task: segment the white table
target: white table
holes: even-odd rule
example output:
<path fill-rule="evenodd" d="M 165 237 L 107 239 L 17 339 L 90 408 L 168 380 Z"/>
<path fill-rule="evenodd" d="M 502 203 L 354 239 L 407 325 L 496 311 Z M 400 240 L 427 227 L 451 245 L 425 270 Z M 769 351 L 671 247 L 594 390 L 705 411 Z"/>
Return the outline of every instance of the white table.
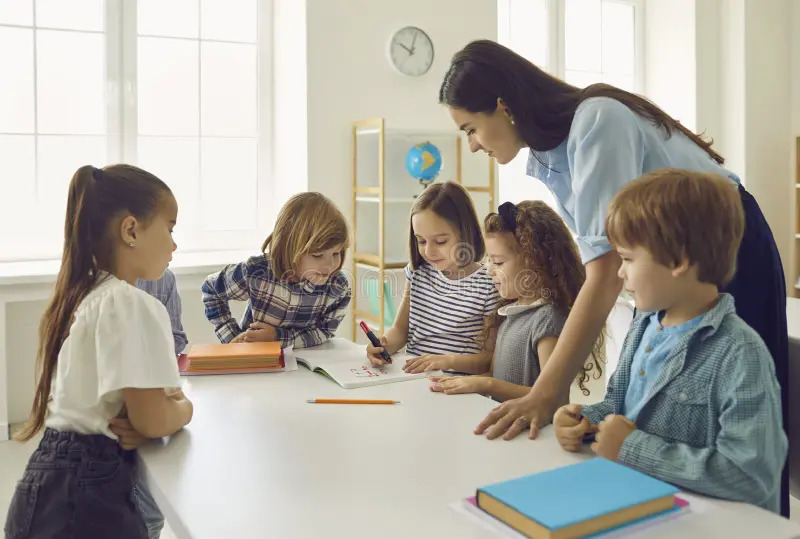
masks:
<path fill-rule="evenodd" d="M 559 448 L 548 426 L 538 440 L 489 441 L 470 432 L 493 406 L 492 401 L 476 395 L 447 396 L 430 392 L 425 379 L 347 391 L 324 377 L 301 367 L 299 371 L 275 374 L 192 378 L 186 391 L 196 406 L 193 423 L 161 446 L 154 444 L 139 451 L 154 496 L 178 538 L 287 538 L 494 537 L 489 530 L 450 509 L 449 503 L 474 494 L 476 487 L 578 461 L 589 456 L 566 453 Z M 752 506 L 689 497 L 696 510 L 706 514 L 689 514 L 647 530 L 645 537 L 800 537 L 800 526 Z M 388 398 L 404 401 L 399 405 L 333 405 L 307 404 L 305 399 L 344 396 L 355 398 Z"/>

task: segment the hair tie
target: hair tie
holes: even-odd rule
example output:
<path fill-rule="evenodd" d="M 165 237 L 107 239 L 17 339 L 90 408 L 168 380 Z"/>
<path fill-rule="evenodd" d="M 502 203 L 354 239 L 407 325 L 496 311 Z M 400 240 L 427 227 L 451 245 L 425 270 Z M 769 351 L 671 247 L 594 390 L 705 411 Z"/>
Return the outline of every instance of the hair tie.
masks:
<path fill-rule="evenodd" d="M 102 181 L 104 174 L 102 170 L 98 168 L 94 167 L 92 167 L 92 171 L 94 180 L 97 181 Z"/>
<path fill-rule="evenodd" d="M 516 226 L 518 210 L 515 204 L 511 202 L 505 202 L 499 206 L 498 213 L 507 229 L 512 232 L 516 231 Z"/>

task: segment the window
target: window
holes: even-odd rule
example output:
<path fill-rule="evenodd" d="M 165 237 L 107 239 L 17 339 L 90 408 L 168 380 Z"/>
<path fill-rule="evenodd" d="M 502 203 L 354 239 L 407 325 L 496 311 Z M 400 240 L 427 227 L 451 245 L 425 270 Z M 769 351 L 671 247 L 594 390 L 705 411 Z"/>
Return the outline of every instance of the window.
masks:
<path fill-rule="evenodd" d="M 641 93 L 643 88 L 642 47 L 642 0 L 498 0 L 498 40 L 541 68 L 574 85 L 582 87 L 598 82 L 605 82 L 633 92 Z M 555 202 L 552 195 L 544 185 L 526 175 L 527 151 L 522 151 L 509 165 L 500 168 L 500 201 L 542 200 L 553 206 Z"/>
<path fill-rule="evenodd" d="M 636 3 L 622 0 L 564 0 L 564 61 L 563 78 L 571 84 L 582 87 L 599 82 L 604 82 L 629 91 L 641 91 L 641 85 L 636 78 L 640 71 L 636 69 L 637 52 L 636 39 Z"/>
<path fill-rule="evenodd" d="M 160 176 L 173 189 L 179 204 L 179 223 L 175 235 L 182 252 L 249 248 L 262 242 L 268 216 L 257 210 L 271 199 L 269 151 L 269 98 L 268 3 L 255 0 L 70 0 L 3 0 L 0 4 L 0 65 L 5 80 L 0 83 L 0 157 L 6 168 L 0 179 L 0 261 L 59 258 L 62 243 L 67 188 L 72 174 L 81 164 L 134 163 Z"/>

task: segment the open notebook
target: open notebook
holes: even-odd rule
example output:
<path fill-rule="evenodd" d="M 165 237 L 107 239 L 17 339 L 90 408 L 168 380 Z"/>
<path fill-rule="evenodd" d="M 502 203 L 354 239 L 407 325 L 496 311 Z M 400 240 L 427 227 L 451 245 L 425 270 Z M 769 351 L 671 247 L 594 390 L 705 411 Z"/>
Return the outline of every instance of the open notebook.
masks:
<path fill-rule="evenodd" d="M 311 370 L 328 376 L 344 388 L 349 389 L 416 379 L 434 375 L 440 375 L 442 371 L 433 371 L 415 374 L 406 374 L 402 368 L 408 359 L 416 357 L 408 354 L 398 353 L 392 355 L 393 363 L 378 367 L 372 367 L 366 356 L 366 348 L 342 338 L 334 338 L 324 344 L 310 348 L 294 350 L 297 362 L 304 365 Z"/>

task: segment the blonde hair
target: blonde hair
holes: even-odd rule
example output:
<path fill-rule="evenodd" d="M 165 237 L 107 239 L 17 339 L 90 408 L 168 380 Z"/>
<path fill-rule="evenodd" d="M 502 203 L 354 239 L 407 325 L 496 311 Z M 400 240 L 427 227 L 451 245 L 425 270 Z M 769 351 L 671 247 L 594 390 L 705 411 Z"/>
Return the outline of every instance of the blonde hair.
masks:
<path fill-rule="evenodd" d="M 697 265 L 699 281 L 722 287 L 728 284 L 735 274 L 737 254 L 744 230 L 744 212 L 736 185 L 729 179 L 719 175 L 669 168 L 650 172 L 631 182 L 618 192 L 610 204 L 606 220 L 607 237 L 612 244 L 633 247 L 640 246 L 648 250 L 656 261 L 666 266 L 675 267 L 686 257 L 691 265 Z"/>
<path fill-rule="evenodd" d="M 344 263 L 346 250 L 349 246 L 349 234 L 346 219 L 336 206 L 327 197 L 317 192 L 307 192 L 295 195 L 289 199 L 279 212 L 273 232 L 267 237 L 262 246 L 262 252 L 268 254 L 273 273 L 283 280 L 292 279 L 295 275 L 300 258 L 304 255 L 341 246 L 341 257 L 339 266 L 336 271 L 340 271 Z"/>

